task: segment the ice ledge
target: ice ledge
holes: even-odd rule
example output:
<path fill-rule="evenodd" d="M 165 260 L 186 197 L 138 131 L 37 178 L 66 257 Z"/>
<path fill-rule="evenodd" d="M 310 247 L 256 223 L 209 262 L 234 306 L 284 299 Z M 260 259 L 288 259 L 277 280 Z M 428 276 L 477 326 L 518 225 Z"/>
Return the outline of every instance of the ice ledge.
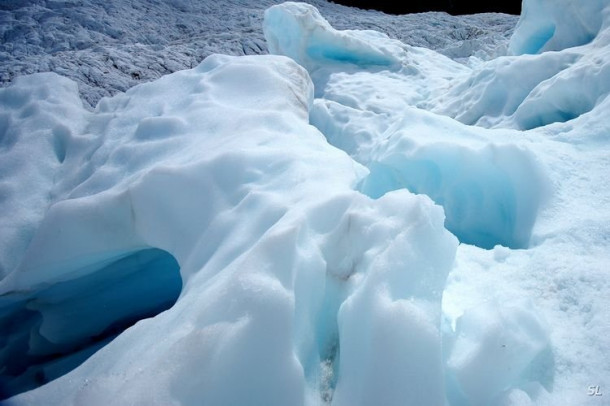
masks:
<path fill-rule="evenodd" d="M 266 9 L 263 30 L 270 53 L 289 56 L 311 72 L 322 65 L 343 64 L 347 63 L 359 66 L 397 68 L 401 66 L 402 55 L 406 54 L 406 46 L 399 41 L 392 40 L 384 34 L 374 31 L 336 30 L 323 18 L 315 7 L 305 3 L 287 2 Z"/>

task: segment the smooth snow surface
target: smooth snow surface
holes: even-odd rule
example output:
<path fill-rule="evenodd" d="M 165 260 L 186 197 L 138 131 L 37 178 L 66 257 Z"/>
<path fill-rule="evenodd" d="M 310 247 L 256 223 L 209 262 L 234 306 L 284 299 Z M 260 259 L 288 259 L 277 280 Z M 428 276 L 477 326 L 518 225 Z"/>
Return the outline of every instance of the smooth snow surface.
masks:
<path fill-rule="evenodd" d="M 289 2 L 267 8 L 261 30 L 271 55 L 212 55 L 192 69 L 175 72 L 100 101 L 93 111 L 81 102 L 76 83 L 51 72 L 17 77 L 0 95 L 0 379 L 2 395 L 15 405 L 388 405 L 433 406 L 601 405 L 610 394 L 610 316 L 608 270 L 610 259 L 610 122 L 608 1 L 556 2 L 563 9 L 546 13 L 551 1 L 528 0 L 511 44 L 513 55 L 457 61 L 433 50 L 402 43 L 381 32 L 334 28 L 311 4 Z M 554 34 L 541 43 L 536 21 L 551 21 Z M 571 23 L 570 16 L 583 16 L 581 25 Z"/>

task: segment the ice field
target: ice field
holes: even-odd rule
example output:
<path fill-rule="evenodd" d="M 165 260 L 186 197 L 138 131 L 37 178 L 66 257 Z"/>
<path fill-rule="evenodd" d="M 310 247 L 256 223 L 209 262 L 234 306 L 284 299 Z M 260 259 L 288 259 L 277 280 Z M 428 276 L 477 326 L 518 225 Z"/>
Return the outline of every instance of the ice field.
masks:
<path fill-rule="evenodd" d="M 15 63 L 7 86 L 0 91 L 0 393 L 8 405 L 381 405 L 438 406 L 606 405 L 610 396 L 610 114 L 610 1 L 524 0 L 523 12 L 510 36 L 483 28 L 475 40 L 409 44 L 413 31 L 346 29 L 322 14 L 349 8 L 323 3 L 270 3 L 260 16 L 251 10 L 252 36 L 262 56 L 219 50 L 188 70 L 182 57 L 166 76 L 150 68 L 151 81 L 132 86 L 116 71 L 100 87 L 74 69 L 74 54 L 54 71 L 70 70 L 72 79 L 50 72 L 25 75 Z M 421 16 L 435 36 L 455 17 L 432 12 Z M 36 72 L 62 59 L 40 47 L 39 64 L 27 65 Z M 382 13 L 353 11 L 356 22 L 385 21 Z M 149 60 L 151 49 L 144 44 L 140 55 L 126 51 L 124 61 Z M 470 17 L 475 20 L 501 21 L 510 26 L 510 17 L 490 14 Z M 18 21 L 17 5 L 2 20 Z M 98 61 L 102 53 L 88 49 L 87 60 Z M 130 41 L 138 33 L 118 24 Z M 242 15 L 239 3 L 227 15 Z M 11 56 L 26 65 L 30 56 Z M 89 71 L 103 76 L 103 64 Z"/>

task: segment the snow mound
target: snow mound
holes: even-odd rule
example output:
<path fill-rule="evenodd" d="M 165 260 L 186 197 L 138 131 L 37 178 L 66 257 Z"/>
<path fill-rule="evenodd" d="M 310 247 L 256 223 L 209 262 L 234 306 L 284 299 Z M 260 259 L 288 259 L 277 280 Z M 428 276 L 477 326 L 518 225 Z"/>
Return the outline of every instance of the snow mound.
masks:
<path fill-rule="evenodd" d="M 83 132 L 86 121 L 75 83 L 54 74 L 42 74 L 36 77 L 18 78 L 15 82 L 15 86 L 0 91 L 0 101 L 2 108 L 0 115 L 0 203 L 5 207 L 12 207 L 11 215 L 3 216 L 3 231 L 0 235 L 0 276 L 3 277 L 16 267 L 34 233 L 37 225 L 44 215 L 49 202 L 55 174 L 65 159 L 67 149 L 73 138 L 74 132 Z"/>

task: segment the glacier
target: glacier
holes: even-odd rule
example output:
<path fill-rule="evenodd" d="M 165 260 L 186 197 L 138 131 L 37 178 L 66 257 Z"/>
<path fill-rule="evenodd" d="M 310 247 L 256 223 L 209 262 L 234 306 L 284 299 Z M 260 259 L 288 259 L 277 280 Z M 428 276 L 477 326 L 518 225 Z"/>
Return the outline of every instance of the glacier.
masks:
<path fill-rule="evenodd" d="M 52 71 L 76 81 L 86 107 L 94 107 L 102 97 L 115 95 L 141 83 L 150 81 L 178 70 L 193 68 L 206 57 L 214 53 L 236 55 L 267 54 L 262 25 L 264 11 L 282 0 L 235 0 L 203 1 L 169 0 L 161 2 L 146 0 L 108 0 L 102 3 L 90 0 L 47 0 L 25 1 L 3 0 L 0 10 L 0 86 L 6 87 L 17 77 L 31 73 Z M 485 59 L 498 54 L 498 46 L 504 49 L 516 22 L 516 16 L 501 14 L 486 14 L 467 16 L 453 16 L 443 13 L 392 16 L 377 12 L 347 7 L 324 0 L 309 0 L 333 26 L 344 29 L 373 29 L 408 43 L 433 49 L 455 58 L 467 58 L 472 55 Z"/>
<path fill-rule="evenodd" d="M 602 404 L 610 387 L 608 277 L 610 258 L 608 75 L 609 1 L 526 0 L 513 36 L 484 57 L 461 58 L 405 43 L 375 30 L 335 29 L 312 4 L 291 2 L 272 5 L 264 13 L 262 32 L 270 55 L 210 55 L 192 69 L 177 71 L 99 101 L 91 110 L 75 82 L 51 72 L 16 77 L 0 94 L 0 392 L 8 405 L 132 405 L 511 405 Z"/>

